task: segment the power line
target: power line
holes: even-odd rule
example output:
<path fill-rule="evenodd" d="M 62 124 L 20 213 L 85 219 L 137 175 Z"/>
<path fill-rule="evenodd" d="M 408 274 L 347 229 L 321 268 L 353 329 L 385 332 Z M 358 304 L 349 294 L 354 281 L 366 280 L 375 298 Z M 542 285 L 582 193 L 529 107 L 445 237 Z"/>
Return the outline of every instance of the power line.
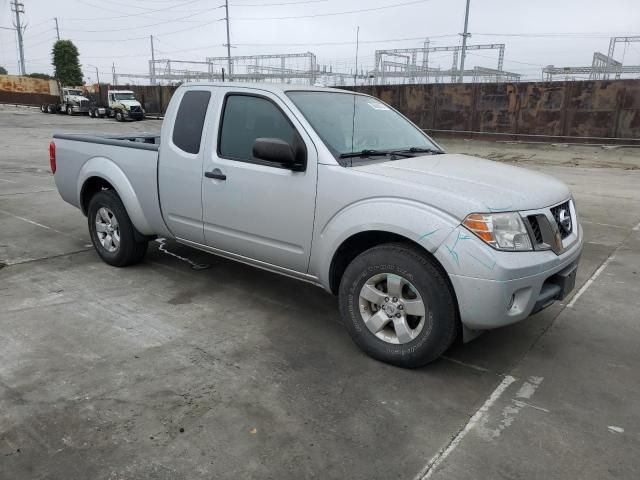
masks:
<path fill-rule="evenodd" d="M 183 17 L 172 19 L 166 20 L 156 23 L 136 26 L 137 29 L 141 28 L 145 28 L 157 26 L 162 25 L 169 23 L 180 22 L 192 17 L 218 9 L 219 7 L 214 7 L 209 9 L 193 13 L 189 15 Z M 102 33 L 109 32 L 128 31 L 132 30 L 129 26 L 125 28 L 114 29 L 96 30 L 70 29 L 65 29 L 65 31 L 87 33 Z"/>
<path fill-rule="evenodd" d="M 292 19 L 311 18 L 335 16 L 376 11 L 405 6 L 426 3 L 432 0 L 413 0 L 413 1 L 368 8 L 345 11 L 325 13 L 292 16 L 272 17 L 240 17 L 234 19 L 236 20 L 281 20 Z"/>
<path fill-rule="evenodd" d="M 552 33 L 548 32 L 544 33 L 478 33 L 474 32 L 473 35 L 478 36 L 512 37 L 536 38 L 549 37 L 561 37 L 584 38 L 609 38 L 613 36 L 640 35 L 639 33 L 622 34 L 601 32 L 594 32 L 590 33 L 582 32 L 566 32 Z"/>
<path fill-rule="evenodd" d="M 253 4 L 236 3 L 232 3 L 231 6 L 236 7 L 261 7 L 276 6 L 295 5 L 317 3 L 322 3 L 330 0 L 304 0 L 302 1 L 296 1 L 277 3 Z"/>
<path fill-rule="evenodd" d="M 355 44 L 355 41 L 334 41 L 330 42 L 320 42 L 298 43 L 235 43 L 234 46 L 264 46 L 275 47 L 298 46 L 321 46 L 342 45 Z M 359 44 L 368 44 L 392 42 L 417 41 L 424 41 L 425 37 L 421 36 L 419 37 L 414 37 L 390 39 L 372 40 L 360 40 Z M 457 37 L 457 34 L 450 34 L 446 35 L 431 36 L 428 38 L 448 38 Z"/>
<path fill-rule="evenodd" d="M 170 10 L 175 11 L 174 9 L 201 1 L 202 0 L 189 0 L 179 4 L 161 8 L 149 10 L 144 12 L 132 13 L 109 17 L 72 18 L 64 18 L 68 21 L 84 21 L 97 20 L 101 21 L 105 20 L 127 18 L 137 16 L 144 16 L 153 13 Z M 112 9 L 90 3 L 85 0 L 75 0 L 82 4 L 97 9 L 113 12 L 120 13 L 121 10 Z M 136 5 L 120 4 L 130 7 Z M 144 7 L 135 7 L 139 9 Z"/>
<path fill-rule="evenodd" d="M 110 42 L 125 42 L 129 41 L 147 39 L 147 35 L 139 37 L 122 38 L 110 39 L 81 39 L 75 38 L 73 39 L 79 42 L 95 42 L 99 43 Z M 161 35 L 167 36 L 187 31 L 189 31 L 216 23 L 221 20 L 214 20 L 199 25 L 186 27 L 178 30 L 167 32 L 161 32 Z"/>

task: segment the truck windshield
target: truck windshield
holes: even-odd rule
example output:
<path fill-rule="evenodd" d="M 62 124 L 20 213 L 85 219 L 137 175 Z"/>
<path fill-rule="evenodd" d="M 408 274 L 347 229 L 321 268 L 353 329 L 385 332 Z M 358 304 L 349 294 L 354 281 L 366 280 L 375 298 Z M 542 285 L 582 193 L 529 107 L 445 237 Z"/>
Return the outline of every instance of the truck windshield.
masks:
<path fill-rule="evenodd" d="M 83 94 L 84 93 L 80 90 L 68 90 L 67 93 L 68 95 L 75 96 L 82 96 Z"/>
<path fill-rule="evenodd" d="M 383 103 L 372 97 L 343 93 L 304 91 L 290 91 L 287 95 L 313 127 L 336 158 L 350 158 L 349 162 L 340 162 L 349 165 L 359 157 L 369 159 L 374 158 L 386 161 L 393 159 L 427 153 L 441 153 L 440 149 L 421 131 L 396 112 Z"/>
<path fill-rule="evenodd" d="M 118 93 L 114 94 L 116 100 L 120 101 L 123 100 L 135 100 L 135 95 L 132 93 Z"/>

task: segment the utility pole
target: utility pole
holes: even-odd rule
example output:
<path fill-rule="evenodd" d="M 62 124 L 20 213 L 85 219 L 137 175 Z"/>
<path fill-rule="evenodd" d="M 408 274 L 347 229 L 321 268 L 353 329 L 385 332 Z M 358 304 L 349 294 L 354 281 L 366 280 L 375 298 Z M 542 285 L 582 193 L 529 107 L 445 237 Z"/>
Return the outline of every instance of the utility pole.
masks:
<path fill-rule="evenodd" d="M 21 20 L 20 15 L 24 13 L 24 4 L 17 1 L 19 0 L 13 0 L 12 7 L 12 11 L 15 12 L 15 21 L 14 25 L 16 29 L 18 40 L 18 44 L 20 64 L 20 74 L 25 75 L 26 73 L 24 55 L 23 36 L 23 28 L 21 24 Z"/>
<path fill-rule="evenodd" d="M 58 18 L 56 17 L 54 17 L 55 24 L 57 37 L 57 40 L 60 41 L 60 35 L 59 31 Z"/>
<path fill-rule="evenodd" d="M 466 52 L 467 38 L 471 36 L 468 32 L 468 24 L 469 14 L 470 0 L 466 0 L 466 6 L 464 28 L 464 33 L 461 34 L 463 38 L 462 43 L 460 68 L 459 81 L 461 84 L 464 80 L 464 73 Z"/>
<path fill-rule="evenodd" d="M 357 26 L 356 39 L 356 48 L 355 65 L 354 86 L 354 87 L 357 86 L 358 64 L 359 43 L 359 26 Z"/>
<path fill-rule="evenodd" d="M 230 34 L 229 19 L 228 0 L 225 0 L 225 15 L 226 25 L 227 45 L 226 43 L 227 49 L 227 67 L 228 71 L 227 72 L 228 80 L 230 81 L 232 80 L 231 57 L 231 47 Z"/>
<path fill-rule="evenodd" d="M 156 84 L 155 73 L 155 55 L 154 48 L 153 35 L 150 35 L 151 49 L 151 55 L 150 76 L 150 81 L 151 85 L 155 85 Z"/>

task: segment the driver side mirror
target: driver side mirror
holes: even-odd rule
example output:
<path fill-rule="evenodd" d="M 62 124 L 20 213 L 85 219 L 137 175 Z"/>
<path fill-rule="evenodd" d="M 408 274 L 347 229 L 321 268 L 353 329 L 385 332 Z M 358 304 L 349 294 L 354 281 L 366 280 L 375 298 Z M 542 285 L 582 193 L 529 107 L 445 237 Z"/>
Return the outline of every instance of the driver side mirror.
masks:
<path fill-rule="evenodd" d="M 254 143 L 253 148 L 253 156 L 258 159 L 281 164 L 285 167 L 295 171 L 304 171 L 306 168 L 306 150 L 296 152 L 292 146 L 284 140 L 276 138 L 257 138 Z"/>

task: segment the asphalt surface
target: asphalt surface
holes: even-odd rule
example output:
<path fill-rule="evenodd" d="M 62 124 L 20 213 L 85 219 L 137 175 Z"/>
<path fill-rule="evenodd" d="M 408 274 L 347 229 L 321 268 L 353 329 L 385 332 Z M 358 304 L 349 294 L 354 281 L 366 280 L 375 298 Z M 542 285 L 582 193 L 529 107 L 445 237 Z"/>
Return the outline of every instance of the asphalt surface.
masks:
<path fill-rule="evenodd" d="M 117 270 L 101 262 L 90 246 L 85 217 L 60 199 L 48 169 L 48 141 L 53 132 L 84 132 L 158 131 L 160 121 L 128 122 L 40 114 L 34 110 L 0 107 L 0 400 L 0 479 L 210 479 L 214 478 L 485 479 L 640 479 L 640 165 L 640 149 L 608 150 L 595 147 L 559 147 L 443 141 L 451 152 L 473 152 L 546 172 L 567 182 L 574 192 L 586 239 L 575 296 L 517 325 L 487 333 L 471 343 L 454 346 L 443 359 L 419 370 L 403 370 L 376 362 L 358 351 L 339 322 L 336 299 L 315 287 L 167 242 L 154 242 L 144 264 Z"/>

